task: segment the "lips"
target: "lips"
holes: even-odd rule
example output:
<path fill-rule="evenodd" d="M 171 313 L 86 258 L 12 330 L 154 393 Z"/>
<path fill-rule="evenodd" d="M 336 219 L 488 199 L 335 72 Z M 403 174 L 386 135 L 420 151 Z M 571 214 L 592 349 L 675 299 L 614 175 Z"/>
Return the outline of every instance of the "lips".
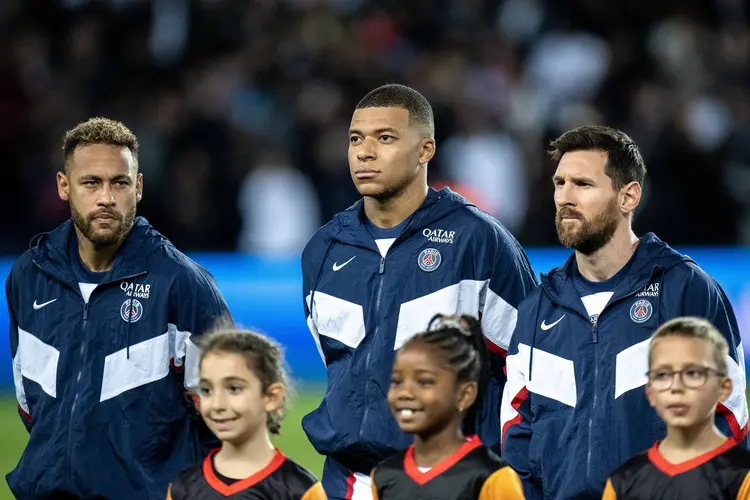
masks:
<path fill-rule="evenodd" d="M 374 178 L 378 173 L 375 171 L 367 169 L 361 169 L 363 170 L 359 170 L 355 171 L 355 177 L 358 179 L 367 179 Z"/>
<path fill-rule="evenodd" d="M 213 423 L 217 430 L 225 430 L 232 425 L 232 423 L 236 421 L 237 420 L 236 416 L 235 418 L 221 419 L 210 419 Z"/>
<path fill-rule="evenodd" d="M 667 409 L 674 414 L 679 415 L 683 415 L 689 411 L 690 407 L 689 405 L 679 403 L 675 403 L 668 406 Z"/>
<path fill-rule="evenodd" d="M 99 213 L 101 214 L 97 214 L 92 217 L 92 220 L 117 220 L 117 218 L 115 215 L 108 213 Z"/>

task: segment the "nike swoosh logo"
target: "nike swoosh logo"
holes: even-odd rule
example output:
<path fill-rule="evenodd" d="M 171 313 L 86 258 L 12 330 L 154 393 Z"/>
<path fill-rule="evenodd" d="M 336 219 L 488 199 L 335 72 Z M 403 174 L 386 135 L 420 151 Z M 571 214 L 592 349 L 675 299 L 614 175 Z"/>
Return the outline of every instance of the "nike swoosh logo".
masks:
<path fill-rule="evenodd" d="M 565 316 L 565 314 L 556 321 L 550 324 L 546 324 L 546 320 L 541 323 L 541 329 L 546 331 L 552 328 L 560 322 Z"/>
<path fill-rule="evenodd" d="M 340 265 L 339 265 L 335 262 L 334 261 L 333 267 L 333 271 L 335 272 L 339 270 L 345 266 L 357 257 L 355 256 L 345 262 Z"/>
<path fill-rule="evenodd" d="M 38 310 L 56 301 L 57 300 L 56 298 L 49 301 L 39 304 L 35 300 L 33 304 L 33 308 L 34 310 Z"/>

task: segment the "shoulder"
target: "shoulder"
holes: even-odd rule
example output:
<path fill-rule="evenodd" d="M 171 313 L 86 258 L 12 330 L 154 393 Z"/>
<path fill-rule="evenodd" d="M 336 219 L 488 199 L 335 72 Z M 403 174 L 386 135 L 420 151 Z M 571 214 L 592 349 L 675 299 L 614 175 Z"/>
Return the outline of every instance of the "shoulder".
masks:
<path fill-rule="evenodd" d="M 339 220 L 341 214 L 337 214 L 334 218 L 315 232 L 305 246 L 302 253 L 302 260 L 303 264 L 315 259 L 318 254 L 322 254 L 330 241 L 333 235 L 337 233 L 341 228 L 341 224 Z"/>
<path fill-rule="evenodd" d="M 731 447 L 728 451 L 724 453 L 724 456 L 727 461 L 729 466 L 735 469 L 750 471 L 750 451 L 739 445 Z"/>
<path fill-rule="evenodd" d="M 27 250 L 16 259 L 10 269 L 8 276 L 9 281 L 15 280 L 25 276 L 27 271 L 34 266 L 33 259 L 33 250 Z"/>
<path fill-rule="evenodd" d="M 201 463 L 195 464 L 184 470 L 171 482 L 170 486 L 171 500 L 181 500 L 191 498 L 191 494 L 194 494 L 196 489 L 199 484 L 203 484 L 204 481 Z"/>
<path fill-rule="evenodd" d="M 628 459 L 615 470 L 610 476 L 610 480 L 614 488 L 619 491 L 622 484 L 645 467 L 650 466 L 651 463 L 648 458 L 647 452 L 642 452 Z"/>
<path fill-rule="evenodd" d="M 394 471 L 404 471 L 404 460 L 406 451 L 402 451 L 389 456 L 383 460 L 373 469 L 372 473 L 373 479 L 376 479 L 384 474 L 388 474 Z"/>
<path fill-rule="evenodd" d="M 485 470 L 490 473 L 501 469 L 510 465 L 496 453 L 486 446 L 482 445 L 469 453 L 466 458 L 472 461 L 477 467 Z"/>
<path fill-rule="evenodd" d="M 290 486 L 293 485 L 303 493 L 314 487 L 318 480 L 313 474 L 290 458 L 287 457 L 279 470 L 283 473 L 285 480 Z"/>
<path fill-rule="evenodd" d="M 534 287 L 524 299 L 519 303 L 518 310 L 518 317 L 529 315 L 536 315 L 536 311 L 539 309 L 540 297 L 544 293 L 542 287 Z"/>
<path fill-rule="evenodd" d="M 209 271 L 169 243 L 161 246 L 151 253 L 148 259 L 149 274 L 154 273 L 161 279 L 175 284 L 179 288 L 185 288 L 197 290 L 214 290 L 214 293 L 219 294 L 214 278 Z"/>

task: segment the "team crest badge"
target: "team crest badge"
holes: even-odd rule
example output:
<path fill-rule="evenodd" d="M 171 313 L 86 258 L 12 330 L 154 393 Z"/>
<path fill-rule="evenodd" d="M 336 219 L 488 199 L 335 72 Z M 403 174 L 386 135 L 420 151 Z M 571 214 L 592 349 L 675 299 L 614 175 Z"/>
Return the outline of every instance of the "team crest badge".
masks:
<path fill-rule="evenodd" d="M 120 310 L 121 318 L 126 322 L 134 323 L 138 321 L 142 317 L 143 313 L 143 307 L 141 303 L 136 299 L 132 299 L 128 298 L 122 303 Z"/>
<path fill-rule="evenodd" d="M 653 312 L 653 308 L 651 304 L 648 300 L 637 300 L 631 307 L 630 312 L 630 316 L 632 320 L 636 323 L 643 323 L 647 321 L 651 317 Z"/>
<path fill-rule="evenodd" d="M 436 249 L 432 248 L 427 248 L 422 251 L 419 255 L 418 260 L 418 264 L 421 269 L 426 272 L 431 272 L 435 270 L 440 266 L 442 259 L 440 252 Z"/>

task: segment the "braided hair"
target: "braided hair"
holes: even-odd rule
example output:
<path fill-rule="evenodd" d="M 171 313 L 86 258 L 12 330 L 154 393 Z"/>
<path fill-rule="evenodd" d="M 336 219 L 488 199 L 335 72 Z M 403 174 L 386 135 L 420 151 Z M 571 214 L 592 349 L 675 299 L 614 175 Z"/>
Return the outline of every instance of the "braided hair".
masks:
<path fill-rule="evenodd" d="M 481 411 L 481 397 L 484 389 L 490 377 L 490 364 L 481 325 L 477 318 L 469 315 L 449 315 L 437 314 L 430 320 L 427 330 L 417 334 L 407 341 L 402 348 L 416 342 L 422 342 L 435 348 L 443 356 L 445 361 L 454 369 L 457 382 L 477 382 L 477 396 L 473 404 L 466 411 L 464 418 L 464 434 L 472 434 L 477 432 L 476 425 L 476 417 Z"/>

